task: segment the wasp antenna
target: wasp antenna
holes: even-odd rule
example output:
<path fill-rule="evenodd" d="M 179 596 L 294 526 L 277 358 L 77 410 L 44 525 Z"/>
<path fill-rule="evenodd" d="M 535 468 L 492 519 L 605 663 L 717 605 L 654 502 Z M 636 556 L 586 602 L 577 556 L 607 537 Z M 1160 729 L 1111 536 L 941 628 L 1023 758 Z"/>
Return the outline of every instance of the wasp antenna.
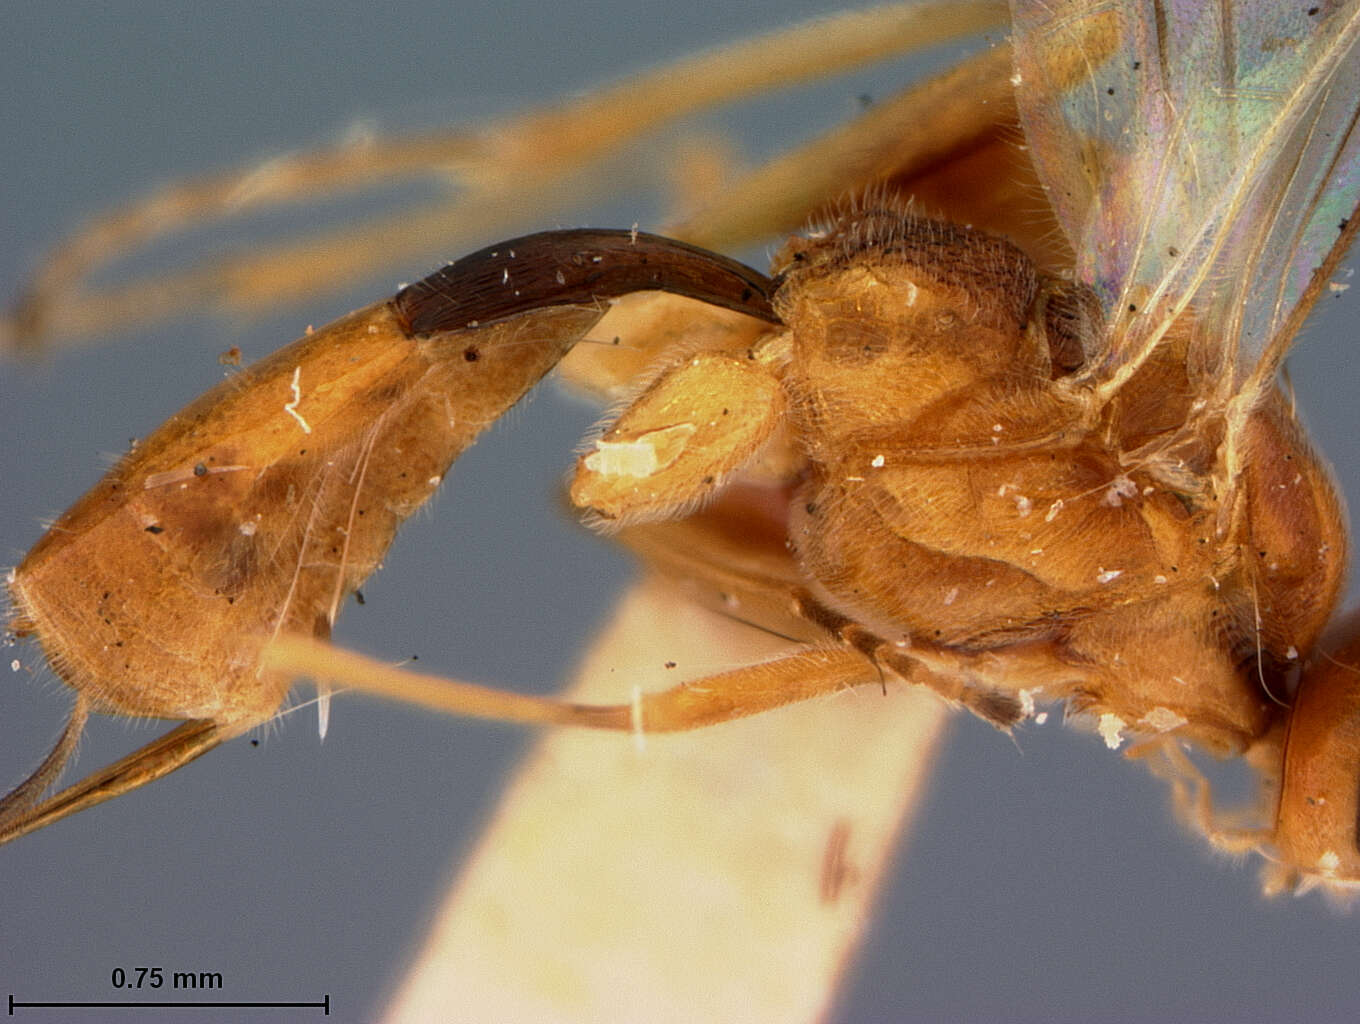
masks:
<path fill-rule="evenodd" d="M 0 820 L 0 846 L 71 815 L 131 791 L 167 775 L 219 745 L 232 735 L 210 720 L 191 720 L 152 741 L 116 762 L 70 786 L 34 806 L 16 806 Z M 80 729 L 73 729 L 78 716 L 86 714 L 80 707 L 87 699 L 81 695 L 66 731 L 78 737 L 85 719 L 79 717 Z M 33 802 L 40 793 L 41 789 L 27 793 Z M 62 747 L 65 736 L 53 753 Z M 31 778 L 20 787 L 29 786 Z"/>
<path fill-rule="evenodd" d="M 88 719 L 90 704 L 89 698 L 82 693 L 77 693 L 75 702 L 66 724 L 55 745 L 37 768 L 0 801 L 0 836 L 14 823 L 20 820 L 38 801 L 44 792 L 56 782 L 74 753 Z"/>

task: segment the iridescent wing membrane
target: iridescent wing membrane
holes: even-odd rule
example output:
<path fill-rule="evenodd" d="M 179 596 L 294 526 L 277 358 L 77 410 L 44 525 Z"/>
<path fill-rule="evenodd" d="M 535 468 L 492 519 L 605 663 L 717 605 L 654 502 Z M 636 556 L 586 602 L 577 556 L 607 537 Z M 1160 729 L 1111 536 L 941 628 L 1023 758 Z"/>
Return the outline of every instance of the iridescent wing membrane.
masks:
<path fill-rule="evenodd" d="M 1360 80 L 1360 4 L 1349 2 L 1208 4 L 1192 0 L 1044 3 L 1013 0 L 1018 105 L 1030 147 L 1060 222 L 1077 252 L 1076 276 L 1096 288 L 1106 315 L 1106 355 L 1090 369 L 1091 380 L 1106 401 L 1134 374 L 1185 311 L 1194 313 L 1191 363 L 1221 404 L 1234 399 L 1243 417 L 1272 381 L 1297 327 L 1322 291 L 1355 230 L 1347 227 L 1360 194 L 1360 134 L 1356 128 Z"/>

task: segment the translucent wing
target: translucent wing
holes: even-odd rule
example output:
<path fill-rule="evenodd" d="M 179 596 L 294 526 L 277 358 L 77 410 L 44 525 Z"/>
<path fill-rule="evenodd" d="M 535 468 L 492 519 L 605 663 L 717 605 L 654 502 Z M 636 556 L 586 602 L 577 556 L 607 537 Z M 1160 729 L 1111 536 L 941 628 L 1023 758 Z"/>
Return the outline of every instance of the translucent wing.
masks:
<path fill-rule="evenodd" d="M 1269 0 L 1131 0 L 1121 4 L 1080 0 L 1012 0 L 1019 108 L 1035 161 L 1059 219 L 1077 254 L 1077 276 L 1095 288 L 1106 312 L 1108 347 L 1091 380 L 1108 399 L 1157 347 L 1172 322 L 1189 308 L 1196 316 L 1189 362 L 1221 399 L 1250 403 L 1272 379 L 1300 318 L 1323 288 L 1314 271 L 1331 270 L 1354 231 L 1344 229 L 1360 196 L 1360 46 L 1360 4 L 1356 0 L 1280 3 Z"/>

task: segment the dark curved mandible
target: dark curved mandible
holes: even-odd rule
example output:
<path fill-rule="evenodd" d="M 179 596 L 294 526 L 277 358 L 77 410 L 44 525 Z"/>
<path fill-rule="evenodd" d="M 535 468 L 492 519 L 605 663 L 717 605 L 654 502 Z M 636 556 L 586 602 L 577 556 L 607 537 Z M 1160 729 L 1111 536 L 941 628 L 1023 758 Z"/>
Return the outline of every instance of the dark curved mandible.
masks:
<path fill-rule="evenodd" d="M 399 291 L 392 303 L 413 336 L 477 327 L 539 308 L 562 305 L 584 305 L 638 291 L 663 290 L 779 324 L 770 300 L 774 285 L 769 277 L 728 257 L 666 237 L 630 230 L 608 229 L 570 229 L 536 233 L 492 245 L 461 258 Z"/>

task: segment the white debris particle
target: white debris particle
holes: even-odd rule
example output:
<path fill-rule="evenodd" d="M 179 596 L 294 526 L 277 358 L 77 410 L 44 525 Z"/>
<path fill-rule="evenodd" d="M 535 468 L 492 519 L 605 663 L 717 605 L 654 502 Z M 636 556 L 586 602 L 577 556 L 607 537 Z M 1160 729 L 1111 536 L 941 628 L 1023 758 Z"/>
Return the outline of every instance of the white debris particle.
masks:
<path fill-rule="evenodd" d="M 370 324 L 367 328 L 367 333 L 371 335 L 375 335 L 379 333 L 377 325 Z"/>
<path fill-rule="evenodd" d="M 1057 516 L 1064 506 L 1064 499 L 1056 499 L 1050 506 L 1045 516 L 1045 522 L 1052 522 Z"/>
<path fill-rule="evenodd" d="M 240 524 L 238 528 L 239 532 L 244 536 L 253 536 L 257 530 L 257 523 L 253 521 L 247 521 Z"/>
<path fill-rule="evenodd" d="M 1118 749 L 1123 742 L 1122 731 L 1126 725 L 1125 721 L 1118 715 L 1111 713 L 1105 713 L 1100 716 L 1097 727 L 1098 732 L 1109 749 L 1114 750 Z"/>
<path fill-rule="evenodd" d="M 1286 652 L 1286 656 L 1288 660 L 1295 660 L 1299 658 L 1299 653 L 1296 647 L 1290 644 Z"/>
<path fill-rule="evenodd" d="M 555 277 L 556 283 L 560 286 L 564 286 L 566 282 L 565 274 L 560 269 L 556 271 Z"/>
<path fill-rule="evenodd" d="M 1049 717 L 1048 712 L 1044 711 L 1042 712 L 1038 712 L 1034 717 L 1034 722 L 1038 725 L 1042 725 L 1046 723 Z"/>
<path fill-rule="evenodd" d="M 596 450 L 585 457 L 584 464 L 587 469 L 604 477 L 623 477 L 644 478 L 669 465 L 683 453 L 686 442 L 698 429 L 692 424 L 678 424 L 652 431 L 631 440 L 612 442 L 601 439 L 595 442 Z"/>
<path fill-rule="evenodd" d="M 427 479 L 427 484 L 432 487 L 438 487 L 442 482 L 442 475 L 433 475 Z"/>
<path fill-rule="evenodd" d="M 1143 716 L 1140 725 L 1150 731 L 1157 733 L 1169 732 L 1186 724 L 1188 720 L 1183 716 L 1165 707 L 1157 706 Z"/>
<path fill-rule="evenodd" d="M 945 606 L 949 606 L 953 604 L 959 593 L 959 589 L 957 586 L 952 588 L 945 594 L 943 602 Z"/>
<path fill-rule="evenodd" d="M 508 268 L 503 268 L 502 283 L 503 285 L 509 283 L 509 275 Z"/>
<path fill-rule="evenodd" d="M 998 423 L 994 423 L 991 429 L 995 433 L 1001 433 L 1004 429 L 1002 424 Z"/>
<path fill-rule="evenodd" d="M 1023 718 L 1029 718 L 1034 716 L 1035 710 L 1034 693 L 1038 691 L 1021 688 L 1018 693 L 1021 706 L 1021 710 Z"/>
<path fill-rule="evenodd" d="M 877 454 L 871 461 L 871 466 L 874 468 L 882 468 L 885 463 L 885 457 L 881 454 Z"/>
<path fill-rule="evenodd" d="M 1167 576 L 1159 574 L 1155 576 L 1153 581 L 1155 584 L 1162 585 L 1166 584 L 1168 581 Z"/>
<path fill-rule="evenodd" d="M 1340 294 L 1349 289 L 1350 285 L 1346 283 L 1330 282 L 1328 287 L 1333 294 Z"/>
<path fill-rule="evenodd" d="M 596 440 L 596 450 L 585 457 L 584 464 L 587 469 L 604 477 L 630 476 L 640 478 L 651 475 L 658 467 L 655 446 L 635 441 L 623 442 L 611 442 Z"/>
<path fill-rule="evenodd" d="M 1330 877 L 1335 876 L 1340 866 L 1340 859 L 1337 853 L 1333 850 L 1326 850 L 1318 859 L 1317 865 L 1319 873 L 1325 876 Z"/>
<path fill-rule="evenodd" d="M 1123 570 L 1116 569 L 1108 570 L 1101 568 L 1098 572 L 1096 578 L 1098 583 L 1103 584 L 1107 584 L 1112 582 L 1123 574 Z"/>
<path fill-rule="evenodd" d="M 1017 70 L 1010 76 L 1009 81 L 1012 86 L 1017 88 L 1022 85 L 1023 79 L 1022 74 Z"/>
<path fill-rule="evenodd" d="M 313 431 L 307 421 L 297 409 L 301 399 L 300 380 L 300 366 L 294 368 L 291 384 L 292 400 L 286 403 L 283 409 L 295 419 L 305 434 L 309 434 Z"/>
<path fill-rule="evenodd" d="M 22 664 L 20 660 L 16 658 L 11 661 L 10 666 L 12 672 L 17 672 L 21 670 Z"/>
<path fill-rule="evenodd" d="M 1022 518 L 1029 516 L 1033 510 L 1033 505 L 1031 499 L 1022 495 L 1017 495 L 1013 498 L 1018 516 Z"/>
<path fill-rule="evenodd" d="M 633 222 L 630 228 L 630 244 L 636 245 L 639 233 L 639 227 L 637 222 Z"/>
<path fill-rule="evenodd" d="M 907 282 L 906 289 L 906 306 L 911 307 L 915 305 L 918 297 L 918 288 L 913 282 Z"/>
<path fill-rule="evenodd" d="M 1128 477 L 1121 474 L 1114 479 L 1105 491 L 1102 503 L 1111 507 L 1121 507 L 1125 498 L 1135 497 L 1138 493 L 1137 485 Z"/>

